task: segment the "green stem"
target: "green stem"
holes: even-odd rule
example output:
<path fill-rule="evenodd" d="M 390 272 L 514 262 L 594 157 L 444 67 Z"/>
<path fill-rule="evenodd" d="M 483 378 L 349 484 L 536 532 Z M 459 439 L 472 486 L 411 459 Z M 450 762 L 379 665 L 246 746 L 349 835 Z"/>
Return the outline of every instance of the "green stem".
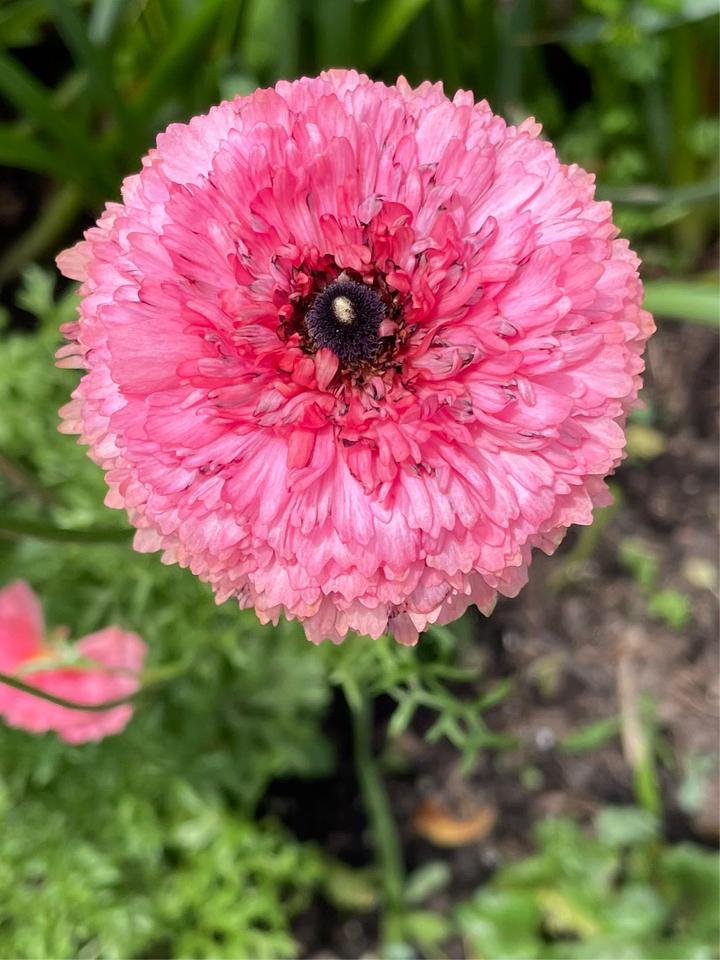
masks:
<path fill-rule="evenodd" d="M 355 762 L 362 798 L 372 832 L 377 861 L 381 871 L 383 908 L 381 923 L 381 947 L 403 941 L 402 918 L 404 903 L 404 866 L 400 842 L 384 783 L 372 751 L 372 701 L 365 694 L 348 696 L 346 691 L 346 699 L 352 716 Z"/>
<path fill-rule="evenodd" d="M 97 712 L 106 710 L 129 703 L 141 692 L 142 687 L 129 696 L 119 699 L 91 705 L 82 704 L 59 697 L 26 683 L 14 676 L 0 672 L 0 682 L 21 691 L 32 695 L 38 698 L 60 706 L 75 710 Z"/>
<path fill-rule="evenodd" d="M 176 662 L 146 670 L 140 678 L 140 685 L 136 691 L 123 698 L 92 705 L 82 704 L 56 696 L 25 682 L 16 675 L 11 675 L 0 672 L 0 682 L 14 688 L 60 706 L 75 710 L 96 712 L 108 710 L 115 707 L 130 703 L 142 693 L 152 687 L 166 682 L 186 672 L 194 661 L 194 655 L 189 655 Z M 59 666 L 55 669 L 69 669 L 69 665 Z"/>
<path fill-rule="evenodd" d="M 29 520 L 16 520 L 8 516 L 0 514 L 0 538 L 18 539 L 26 537 L 45 540 L 72 543 L 117 543 L 128 542 L 135 530 L 125 528 L 99 528 L 71 529 L 55 527 L 48 523 Z"/>

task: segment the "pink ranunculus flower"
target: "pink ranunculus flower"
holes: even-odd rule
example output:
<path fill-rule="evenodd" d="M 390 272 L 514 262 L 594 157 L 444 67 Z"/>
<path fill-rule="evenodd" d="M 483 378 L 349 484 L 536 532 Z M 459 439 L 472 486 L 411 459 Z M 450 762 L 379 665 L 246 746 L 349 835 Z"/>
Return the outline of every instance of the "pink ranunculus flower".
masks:
<path fill-rule="evenodd" d="M 33 660 L 40 667 L 44 659 L 53 657 L 53 649 L 45 645 L 43 614 L 37 597 L 25 582 L 17 581 L 0 591 L 0 671 L 57 697 L 83 705 L 97 705 L 127 697 L 137 690 L 146 648 L 139 636 L 112 626 L 81 639 L 75 646 L 82 657 L 95 662 L 97 667 L 55 667 L 33 670 Z M 8 724 L 37 734 L 53 729 L 62 739 L 74 744 L 94 740 L 123 731 L 134 711 L 130 704 L 123 704 L 104 711 L 83 711 L 57 705 L 0 682 L 0 714 Z"/>
<path fill-rule="evenodd" d="M 594 176 L 560 162 L 532 119 L 512 128 L 465 91 L 448 100 L 439 84 L 384 86 L 352 71 L 333 71 L 220 104 L 187 125 L 172 124 L 123 187 L 123 203 L 111 203 L 83 241 L 57 259 L 64 274 L 82 281 L 80 320 L 67 326 L 61 363 L 87 371 L 63 414 L 65 431 L 78 434 L 107 473 L 109 506 L 127 509 L 140 551 L 163 550 L 165 562 L 178 562 L 213 584 L 219 602 L 233 596 L 266 622 L 284 614 L 302 620 L 309 639 L 341 641 L 349 629 L 377 638 L 388 629 L 403 643 L 413 643 L 428 624 L 450 622 L 472 602 L 489 612 L 497 592 L 513 596 L 525 582 L 533 546 L 552 553 L 569 524 L 590 524 L 593 507 L 610 502 L 604 479 L 623 458 L 625 417 L 637 400 L 644 344 L 654 325 L 642 304 L 637 258 L 612 224 L 610 204 L 594 201 Z"/>

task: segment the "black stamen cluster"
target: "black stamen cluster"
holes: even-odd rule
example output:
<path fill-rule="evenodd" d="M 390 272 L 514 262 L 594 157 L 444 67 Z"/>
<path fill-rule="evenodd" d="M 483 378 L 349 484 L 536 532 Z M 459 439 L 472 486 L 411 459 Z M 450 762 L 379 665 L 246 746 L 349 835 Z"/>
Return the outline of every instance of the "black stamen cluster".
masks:
<path fill-rule="evenodd" d="M 378 294 L 364 284 L 351 281 L 337 281 L 327 286 L 316 298 L 306 316 L 307 327 L 318 348 L 327 347 L 338 357 L 341 364 L 350 365 L 372 360 L 379 350 L 381 341 L 378 335 L 378 329 L 386 314 L 385 304 Z"/>

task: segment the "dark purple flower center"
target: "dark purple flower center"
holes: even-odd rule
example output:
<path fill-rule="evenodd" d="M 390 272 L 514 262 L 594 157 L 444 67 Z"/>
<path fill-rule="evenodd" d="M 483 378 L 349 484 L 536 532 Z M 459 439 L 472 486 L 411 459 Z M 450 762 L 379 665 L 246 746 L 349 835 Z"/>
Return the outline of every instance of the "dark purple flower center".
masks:
<path fill-rule="evenodd" d="M 318 294 L 306 316 L 307 328 L 318 348 L 328 347 L 338 358 L 341 364 L 356 364 L 374 359 L 381 345 L 378 329 L 386 314 L 386 307 L 381 297 L 365 284 L 352 281 L 338 281 L 330 284 Z"/>

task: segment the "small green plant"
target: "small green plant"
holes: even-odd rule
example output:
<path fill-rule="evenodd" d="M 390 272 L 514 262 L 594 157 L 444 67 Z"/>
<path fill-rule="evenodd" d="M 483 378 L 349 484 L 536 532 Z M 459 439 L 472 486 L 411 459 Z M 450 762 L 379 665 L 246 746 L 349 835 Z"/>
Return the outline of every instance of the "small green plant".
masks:
<path fill-rule="evenodd" d="M 618 554 L 621 565 L 632 575 L 640 591 L 646 599 L 647 614 L 654 619 L 664 622 L 671 629 L 679 633 L 686 628 L 690 621 L 692 613 L 690 598 L 685 594 L 673 589 L 659 589 L 660 567 L 657 557 L 651 547 L 638 538 L 625 538 L 620 545 Z"/>
<path fill-rule="evenodd" d="M 296 956 L 297 949 L 289 925 L 290 918 L 306 907 L 324 872 L 323 858 L 313 846 L 301 845 L 274 823 L 255 823 L 224 808 L 218 799 L 197 793 L 185 781 L 168 781 L 163 800 L 144 797 L 141 789 L 116 794 L 115 803 L 96 810 L 92 794 L 84 796 L 80 782 L 72 805 L 61 800 L 52 810 L 38 797 L 14 806 L 7 802 L 0 821 L 0 957 L 115 958 L 147 956 L 214 958 L 254 957 L 263 960 Z"/>
<path fill-rule="evenodd" d="M 719 880 L 717 856 L 693 844 L 666 845 L 660 839 L 658 820 L 645 811 L 630 806 L 600 810 L 592 831 L 586 834 L 570 819 L 550 819 L 536 825 L 537 852 L 529 858 L 500 868 L 489 884 L 478 891 L 473 899 L 458 908 L 456 918 L 466 944 L 466 956 L 536 960 L 573 960 L 583 958 L 694 958 L 708 960 L 717 957 L 720 920 L 718 913 Z"/>

